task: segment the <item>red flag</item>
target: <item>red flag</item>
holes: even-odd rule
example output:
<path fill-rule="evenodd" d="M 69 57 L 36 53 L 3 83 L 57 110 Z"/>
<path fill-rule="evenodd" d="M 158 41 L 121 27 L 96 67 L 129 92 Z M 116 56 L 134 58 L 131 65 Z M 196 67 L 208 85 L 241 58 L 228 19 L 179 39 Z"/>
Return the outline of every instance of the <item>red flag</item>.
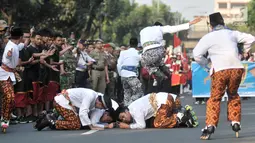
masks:
<path fill-rule="evenodd" d="M 177 46 L 181 46 L 181 41 L 176 35 L 175 33 L 174 35 L 174 48 L 179 47 Z"/>
<path fill-rule="evenodd" d="M 187 61 L 188 58 L 187 57 L 186 48 L 183 48 L 183 56 Z"/>

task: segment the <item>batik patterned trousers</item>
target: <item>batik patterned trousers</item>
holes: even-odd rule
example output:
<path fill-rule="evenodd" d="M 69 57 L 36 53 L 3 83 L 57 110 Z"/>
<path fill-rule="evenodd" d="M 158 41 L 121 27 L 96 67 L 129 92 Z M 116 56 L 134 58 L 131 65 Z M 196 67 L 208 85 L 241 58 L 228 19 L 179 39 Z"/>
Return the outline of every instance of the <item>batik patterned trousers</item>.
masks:
<path fill-rule="evenodd" d="M 55 124 L 56 125 L 56 129 L 61 130 L 78 130 L 81 128 L 81 124 L 80 121 L 79 116 L 76 115 L 74 111 L 64 108 L 58 104 L 56 102 L 55 104 L 55 108 L 60 115 L 65 119 L 63 120 L 57 120 Z"/>
<path fill-rule="evenodd" d="M 181 102 L 179 98 L 177 97 L 175 101 L 171 95 L 168 95 L 168 100 L 167 98 L 166 104 L 162 104 L 160 108 L 159 108 L 157 112 L 153 123 L 155 128 L 174 128 L 177 124 L 177 114 L 178 113 L 174 112 L 176 108 L 180 108 L 181 104 Z"/>
<path fill-rule="evenodd" d="M 241 102 L 238 92 L 237 94 L 238 90 L 242 77 L 243 71 L 243 69 L 230 69 L 226 70 L 218 71 L 211 76 L 211 95 L 208 101 L 207 100 L 206 119 L 206 124 L 207 126 L 212 125 L 217 126 L 219 119 L 220 110 L 220 106 L 221 100 L 225 93 L 225 91 L 227 91 L 228 99 L 228 120 L 231 121 L 235 121 L 240 122 L 241 118 Z"/>
<path fill-rule="evenodd" d="M 5 81 L 0 81 L 0 87 L 2 94 L 2 118 L 7 121 L 11 119 L 11 115 L 12 109 L 13 109 L 15 105 L 14 96 L 14 88 L 12 84 L 12 81 L 9 79 Z"/>
<path fill-rule="evenodd" d="M 164 47 L 159 47 L 151 49 L 150 49 L 144 52 L 142 55 L 141 63 L 143 67 L 145 67 L 149 72 L 149 74 L 156 72 L 158 70 L 160 66 L 164 65 L 163 58 L 164 58 L 164 54 L 165 50 Z"/>
<path fill-rule="evenodd" d="M 129 105 L 134 101 L 143 96 L 144 96 L 143 90 L 142 89 L 142 85 L 140 81 L 137 77 L 130 77 L 126 78 L 122 77 L 121 79 L 123 84 L 124 94 L 124 105 L 127 106 Z"/>

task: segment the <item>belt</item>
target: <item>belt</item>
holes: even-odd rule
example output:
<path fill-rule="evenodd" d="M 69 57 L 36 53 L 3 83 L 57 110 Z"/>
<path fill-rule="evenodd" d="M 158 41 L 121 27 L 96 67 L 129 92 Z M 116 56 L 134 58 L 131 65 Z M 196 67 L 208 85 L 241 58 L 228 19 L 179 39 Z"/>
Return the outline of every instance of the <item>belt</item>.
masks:
<path fill-rule="evenodd" d="M 74 107 L 70 99 L 68 92 L 64 89 L 65 90 L 62 90 L 60 94 L 57 95 L 62 95 L 68 100 L 69 104 L 72 108 L 72 109 L 77 116 L 78 114 L 76 110 L 75 105 Z"/>
<path fill-rule="evenodd" d="M 135 66 L 123 66 L 122 65 L 121 70 L 125 70 L 133 72 L 137 72 L 137 67 Z"/>
<path fill-rule="evenodd" d="M 147 41 L 149 42 L 145 42 L 143 45 L 143 47 L 145 47 L 156 44 L 161 44 L 159 42 L 155 41 Z"/>
<path fill-rule="evenodd" d="M 104 71 L 104 67 L 103 69 L 101 68 L 96 68 L 92 67 L 92 70 L 103 71 Z"/>

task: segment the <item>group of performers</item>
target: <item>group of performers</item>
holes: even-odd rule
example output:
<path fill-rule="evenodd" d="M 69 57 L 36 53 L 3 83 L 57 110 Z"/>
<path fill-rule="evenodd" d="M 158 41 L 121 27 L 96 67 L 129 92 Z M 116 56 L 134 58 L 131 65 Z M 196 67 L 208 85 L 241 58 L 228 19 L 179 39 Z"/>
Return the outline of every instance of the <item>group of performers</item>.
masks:
<path fill-rule="evenodd" d="M 56 130 L 67 130 L 90 129 L 94 130 L 109 129 L 118 127 L 124 129 L 143 129 L 148 127 L 157 128 L 198 127 L 198 122 L 196 116 L 190 105 L 182 106 L 178 95 L 159 91 L 150 93 L 142 96 L 138 95 L 130 102 L 126 101 L 125 106 L 118 104 L 107 96 L 90 89 L 82 88 L 73 88 L 62 91 L 54 97 L 54 104 L 55 112 L 51 113 L 42 112 L 34 127 L 39 131 L 47 127 Z M 225 26 L 224 21 L 220 13 L 215 13 L 210 15 L 210 23 L 213 30 L 201 39 L 193 51 L 194 59 L 202 66 L 206 68 L 211 68 L 210 72 L 212 81 L 211 90 L 211 96 L 207 102 L 206 119 L 206 126 L 202 132 L 201 139 L 206 140 L 213 134 L 219 121 L 220 105 L 221 100 L 226 90 L 229 97 L 228 106 L 228 119 L 231 123 L 232 128 L 237 134 L 241 127 L 241 103 L 240 98 L 237 92 L 243 73 L 243 67 L 238 56 L 237 43 L 244 43 L 244 50 L 248 51 L 250 46 L 255 40 L 254 36 L 229 29 Z M 157 21 L 153 26 L 146 27 L 140 31 L 140 41 L 143 48 L 143 52 L 141 56 L 141 64 L 148 70 L 149 74 L 155 76 L 155 82 L 159 82 L 171 75 L 171 71 L 165 65 L 163 60 L 165 53 L 163 42 L 163 34 L 176 32 L 189 29 L 191 25 L 198 23 L 202 20 L 198 18 L 188 23 L 176 26 L 163 25 Z M 9 123 L 12 105 L 14 101 L 14 97 L 13 84 L 19 79 L 14 70 L 18 63 L 19 51 L 25 46 L 19 42 L 23 34 L 21 28 L 13 28 L 11 31 L 11 38 L 5 49 L 0 70 L 0 87 L 3 91 L 3 103 L 1 125 L 3 129 L 7 128 Z M 132 74 L 135 65 L 127 65 L 129 63 L 122 64 L 118 69 L 128 71 L 129 77 L 125 77 L 124 72 L 120 75 L 126 78 L 126 83 L 131 82 L 137 74 Z M 126 51 L 125 55 L 127 59 L 129 54 Z M 207 67 L 208 63 L 211 63 L 211 67 Z M 134 47 L 137 41 L 133 41 Z M 131 97 L 133 92 L 129 92 Z M 123 52 L 120 56 L 125 54 Z"/>
<path fill-rule="evenodd" d="M 198 125 L 197 118 L 194 112 L 190 106 L 183 107 L 177 95 L 162 92 L 158 93 L 154 93 L 148 94 L 138 99 L 133 102 L 128 106 L 119 106 L 115 101 L 111 99 L 106 96 L 96 92 L 91 89 L 81 88 L 74 88 L 72 89 L 64 90 L 54 98 L 56 112 L 47 114 L 44 112 L 41 114 L 34 127 L 39 131 L 47 127 L 58 130 L 69 130 L 88 129 L 95 130 L 110 129 L 118 127 L 124 129 L 143 129 L 147 127 L 152 128 L 164 128 L 187 127 L 195 127 Z"/>

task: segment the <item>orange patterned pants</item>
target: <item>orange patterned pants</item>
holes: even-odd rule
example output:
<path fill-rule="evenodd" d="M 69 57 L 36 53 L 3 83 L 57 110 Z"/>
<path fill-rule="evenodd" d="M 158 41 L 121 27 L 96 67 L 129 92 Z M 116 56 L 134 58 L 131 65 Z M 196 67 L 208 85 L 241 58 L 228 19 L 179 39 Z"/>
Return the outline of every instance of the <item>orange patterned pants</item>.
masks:
<path fill-rule="evenodd" d="M 230 69 L 226 70 L 218 71 L 211 76 L 211 95 L 208 101 L 207 100 L 206 119 L 206 125 L 212 125 L 217 126 L 219 119 L 220 110 L 220 106 L 221 100 L 225 93 L 225 91 L 227 91 L 228 99 L 228 120 L 231 121 L 235 121 L 240 122 L 241 118 L 241 101 L 238 93 L 238 89 L 242 78 L 243 70 L 244 69 Z"/>
<path fill-rule="evenodd" d="M 79 116 L 76 115 L 73 111 L 62 107 L 58 104 L 56 102 L 55 107 L 57 111 L 64 119 L 65 120 L 57 120 L 55 126 L 56 124 L 56 129 L 61 130 L 79 130 L 81 128 L 81 124 L 80 121 Z"/>
<path fill-rule="evenodd" d="M 2 116 L 4 120 L 10 120 L 11 116 L 12 109 L 13 109 L 15 105 L 14 96 L 14 88 L 12 84 L 12 81 L 9 79 L 5 81 L 0 81 L 0 87 L 2 94 L 3 92 L 2 99 Z"/>
<path fill-rule="evenodd" d="M 154 120 L 154 127 L 157 128 L 174 128 L 176 126 L 177 122 L 176 118 L 176 114 L 173 112 L 176 107 L 180 105 L 177 104 L 180 104 L 180 100 L 178 97 L 174 103 L 174 101 L 173 97 L 170 95 L 168 95 L 168 100 L 167 98 L 166 104 L 162 104 L 160 108 L 158 110 L 156 114 L 156 116 Z"/>

